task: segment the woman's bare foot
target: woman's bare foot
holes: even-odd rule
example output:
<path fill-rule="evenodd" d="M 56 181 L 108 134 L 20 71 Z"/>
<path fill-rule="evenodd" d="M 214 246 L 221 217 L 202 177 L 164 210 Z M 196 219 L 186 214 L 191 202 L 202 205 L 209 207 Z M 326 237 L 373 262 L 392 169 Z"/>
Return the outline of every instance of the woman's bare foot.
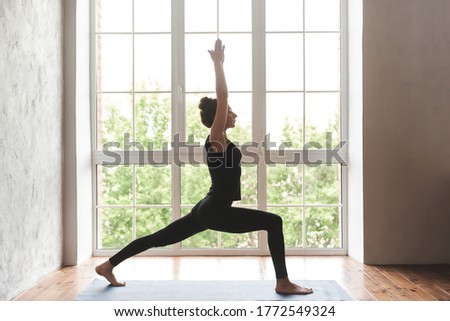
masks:
<path fill-rule="evenodd" d="M 311 288 L 307 288 L 293 283 L 286 277 L 287 278 L 277 279 L 275 291 L 279 294 L 294 294 L 305 295 L 313 293 L 313 291 Z"/>
<path fill-rule="evenodd" d="M 113 270 L 114 266 L 111 264 L 109 260 L 108 260 L 103 263 L 99 265 L 95 268 L 96 273 L 104 277 L 110 282 L 112 286 L 125 286 L 125 282 L 118 282 L 115 277 Z"/>

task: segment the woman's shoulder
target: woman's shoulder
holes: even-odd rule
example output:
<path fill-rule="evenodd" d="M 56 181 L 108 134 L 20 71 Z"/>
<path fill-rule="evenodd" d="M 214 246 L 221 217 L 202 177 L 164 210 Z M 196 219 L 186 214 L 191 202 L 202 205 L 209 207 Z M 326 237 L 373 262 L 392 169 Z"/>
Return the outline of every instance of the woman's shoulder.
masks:
<path fill-rule="evenodd" d="M 222 154 L 226 153 L 227 150 L 231 148 L 229 147 L 236 147 L 234 143 L 232 142 L 227 138 L 227 148 L 222 152 L 217 152 L 213 147 L 210 141 L 210 135 L 208 135 L 205 141 L 205 145 L 204 143 L 205 148 L 208 153 L 218 154 Z"/>

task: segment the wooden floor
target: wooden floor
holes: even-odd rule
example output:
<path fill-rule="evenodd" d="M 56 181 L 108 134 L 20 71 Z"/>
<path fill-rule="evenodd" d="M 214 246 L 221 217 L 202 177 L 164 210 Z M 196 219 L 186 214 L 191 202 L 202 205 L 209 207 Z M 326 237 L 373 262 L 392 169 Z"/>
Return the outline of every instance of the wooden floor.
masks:
<path fill-rule="evenodd" d="M 294 280 L 309 279 L 323 280 L 327 279 L 336 280 L 350 295 L 354 300 L 411 301 L 421 301 L 450 300 L 450 265 L 388 266 L 373 266 L 365 265 L 351 258 L 343 256 L 297 257 L 288 256 L 287 262 L 290 279 Z M 118 280 L 245 280 L 274 279 L 274 273 L 270 257 L 134 257 L 124 262 L 116 268 L 115 272 Z M 106 259 L 101 257 L 93 257 L 82 264 L 72 267 L 64 267 L 52 273 L 32 288 L 16 298 L 16 300 L 49 300 L 53 301 L 68 300 L 74 300 L 83 289 L 97 277 L 94 271 L 94 267 Z"/>

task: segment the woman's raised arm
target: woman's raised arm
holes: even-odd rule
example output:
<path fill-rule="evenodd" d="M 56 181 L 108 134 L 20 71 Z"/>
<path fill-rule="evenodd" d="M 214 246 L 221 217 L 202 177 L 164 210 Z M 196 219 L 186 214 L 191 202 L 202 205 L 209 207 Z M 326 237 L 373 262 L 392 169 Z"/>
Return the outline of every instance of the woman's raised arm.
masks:
<path fill-rule="evenodd" d="M 224 51 L 225 47 L 220 39 L 217 39 L 215 43 L 215 49 L 208 51 L 214 64 L 216 83 L 216 87 L 217 105 L 215 117 L 210 132 L 210 139 L 211 145 L 215 148 L 217 152 L 221 152 L 225 150 L 227 145 L 227 141 L 225 133 L 225 128 L 228 115 L 228 90 L 223 67 L 224 61 Z"/>

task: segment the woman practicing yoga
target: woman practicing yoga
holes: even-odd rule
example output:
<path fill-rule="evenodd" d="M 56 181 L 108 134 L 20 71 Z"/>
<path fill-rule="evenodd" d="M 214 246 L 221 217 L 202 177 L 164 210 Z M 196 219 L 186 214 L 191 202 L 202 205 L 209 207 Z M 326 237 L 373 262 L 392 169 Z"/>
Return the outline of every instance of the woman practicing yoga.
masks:
<path fill-rule="evenodd" d="M 160 247 L 176 243 L 207 229 L 211 229 L 224 232 L 243 233 L 265 229 L 268 233 L 268 243 L 276 275 L 276 281 L 275 292 L 282 294 L 310 294 L 313 290 L 290 282 L 286 269 L 283 230 L 281 217 L 271 213 L 250 209 L 232 207 L 232 201 L 240 200 L 241 152 L 232 142 L 227 139 L 226 129 L 234 127 L 236 115 L 228 105 L 228 91 L 223 68 L 224 58 L 224 46 L 219 38 L 215 43 L 215 48 L 209 52 L 215 68 L 217 100 L 205 97 L 201 99 L 199 106 L 202 123 L 210 129 L 210 135 L 206 138 L 205 147 L 207 154 L 207 163 L 211 178 L 211 187 L 206 197 L 197 203 L 189 214 L 173 222 L 166 227 L 150 235 L 136 239 L 108 260 L 95 268 L 96 272 L 107 279 L 114 286 L 124 286 L 125 282 L 118 282 L 113 273 L 113 268 L 126 259 L 150 248 Z"/>

